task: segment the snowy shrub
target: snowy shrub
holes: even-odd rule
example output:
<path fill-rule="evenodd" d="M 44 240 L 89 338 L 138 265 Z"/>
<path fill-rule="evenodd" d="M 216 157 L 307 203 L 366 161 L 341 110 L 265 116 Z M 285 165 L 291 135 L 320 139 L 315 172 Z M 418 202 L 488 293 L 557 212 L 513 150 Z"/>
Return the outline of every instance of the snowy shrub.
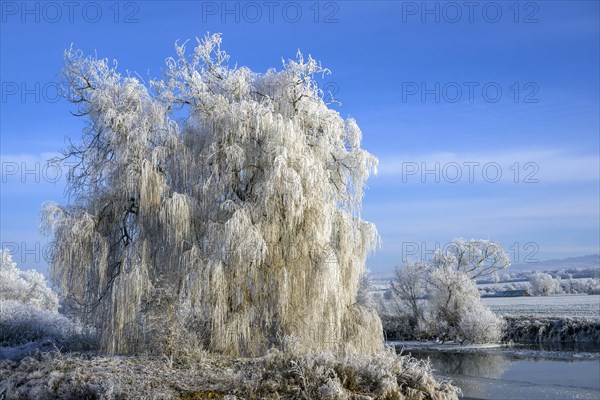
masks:
<path fill-rule="evenodd" d="M 561 288 L 563 292 L 573 294 L 589 294 L 591 295 L 596 294 L 600 294 L 600 280 L 591 278 L 587 279 L 572 279 L 570 276 L 565 282 L 564 279 L 561 283 Z"/>
<path fill-rule="evenodd" d="M 87 334 L 82 327 L 55 311 L 50 311 L 42 309 L 13 300 L 6 300 L 1 303 L 0 318 L 0 346 L 5 347 L 21 345 L 30 342 L 42 340 L 64 341 L 68 339 L 74 339 L 78 335 Z"/>
<path fill-rule="evenodd" d="M 600 279 L 594 279 L 591 278 L 587 279 L 580 279 L 578 280 L 568 279 L 567 283 L 563 282 L 562 287 L 563 291 L 567 293 L 578 294 L 585 294 L 596 295 L 600 294 Z"/>
<path fill-rule="evenodd" d="M 541 272 L 534 272 L 529 278 L 529 282 L 531 286 L 534 295 L 542 296 L 546 296 L 554 294 L 560 290 L 560 285 L 561 281 L 560 278 L 553 278 L 550 274 Z"/>
<path fill-rule="evenodd" d="M 487 307 L 478 301 L 472 301 L 461 313 L 461 318 L 459 323 L 458 330 L 461 339 L 470 343 L 490 343 L 499 342 L 502 338 L 504 323 L 503 319 L 497 316 Z"/>
<path fill-rule="evenodd" d="M 8 300 L 12 300 L 41 309 L 49 311 L 58 311 L 58 297 L 47 285 L 45 277 L 40 273 L 34 270 L 26 271 L 21 271 L 13 260 L 10 253 L 6 250 L 0 250 L 0 304 Z"/>
<path fill-rule="evenodd" d="M 66 349 L 89 348 L 94 347 L 94 336 L 92 332 L 75 323 L 57 312 L 58 306 L 58 297 L 47 285 L 43 275 L 33 270 L 25 272 L 18 269 L 9 252 L 2 250 L 0 254 L 1 258 L 0 273 L 0 348 L 0 353 L 4 357 L 18 357 L 24 353 L 56 346 Z"/>
<path fill-rule="evenodd" d="M 430 272 L 428 279 L 431 283 L 428 319 L 429 330 L 443 341 L 450 340 L 478 343 L 496 342 L 500 340 L 502 332 L 502 320 L 481 303 L 480 296 L 475 283 L 463 273 L 445 267 L 444 269 L 435 269 Z"/>
<path fill-rule="evenodd" d="M 600 295 L 600 283 L 596 281 L 591 284 L 587 292 L 588 294 L 593 295 Z"/>

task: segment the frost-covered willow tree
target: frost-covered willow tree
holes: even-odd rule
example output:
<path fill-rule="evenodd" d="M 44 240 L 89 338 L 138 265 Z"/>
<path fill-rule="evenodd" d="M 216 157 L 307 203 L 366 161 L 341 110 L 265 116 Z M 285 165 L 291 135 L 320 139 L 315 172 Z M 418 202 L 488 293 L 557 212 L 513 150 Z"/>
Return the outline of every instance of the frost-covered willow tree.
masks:
<path fill-rule="evenodd" d="M 377 159 L 361 148 L 361 132 L 354 120 L 344 119 L 326 103 L 315 77 L 329 72 L 311 57 L 285 61 L 282 69 L 259 74 L 244 67 L 229 66 L 218 34 L 201 39 L 191 54 L 187 54 L 185 45 L 176 45 L 176 58 L 167 58 L 165 76 L 146 85 L 132 76 L 121 76 L 108 61 L 83 56 L 79 51 L 70 50 L 65 53 L 64 77 L 70 100 L 77 105 L 77 115 L 86 117 L 87 124 L 79 143 L 71 144 L 64 155 L 79 162 L 69 175 L 68 189 L 72 199 L 69 205 L 48 204 L 44 212 L 45 228 L 53 237 L 52 277 L 81 318 L 101 329 L 104 346 L 110 352 L 136 352 L 156 345 L 172 352 L 183 339 L 200 341 L 205 348 L 229 354 L 259 354 L 293 336 L 307 350 L 373 353 L 383 347 L 381 322 L 375 313 L 356 304 L 357 289 L 367 253 L 376 246 L 378 238 L 375 226 L 360 219 L 360 209 L 365 181 L 376 168 Z"/>

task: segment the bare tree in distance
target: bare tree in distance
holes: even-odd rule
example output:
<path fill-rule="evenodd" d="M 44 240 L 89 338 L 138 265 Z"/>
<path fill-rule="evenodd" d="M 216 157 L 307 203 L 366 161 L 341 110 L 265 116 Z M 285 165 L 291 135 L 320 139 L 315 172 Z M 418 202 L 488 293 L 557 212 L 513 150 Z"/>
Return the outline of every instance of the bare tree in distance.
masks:
<path fill-rule="evenodd" d="M 422 300 L 426 294 L 425 273 L 428 267 L 426 263 L 422 261 L 413 262 L 409 261 L 402 267 L 397 267 L 394 272 L 395 276 L 390 282 L 390 286 L 395 299 L 399 302 L 398 307 L 408 310 L 409 324 L 410 328 L 414 331 L 422 322 L 424 315 Z"/>

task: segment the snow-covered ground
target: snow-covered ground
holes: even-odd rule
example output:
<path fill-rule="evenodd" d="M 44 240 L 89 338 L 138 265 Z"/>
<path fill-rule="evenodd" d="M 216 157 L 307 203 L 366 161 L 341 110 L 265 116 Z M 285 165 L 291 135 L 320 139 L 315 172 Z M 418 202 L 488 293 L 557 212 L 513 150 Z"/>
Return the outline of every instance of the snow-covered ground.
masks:
<path fill-rule="evenodd" d="M 500 315 L 515 316 L 563 317 L 577 317 L 600 318 L 600 295 L 557 295 L 559 296 L 537 297 L 485 298 L 481 299 L 491 310 Z"/>

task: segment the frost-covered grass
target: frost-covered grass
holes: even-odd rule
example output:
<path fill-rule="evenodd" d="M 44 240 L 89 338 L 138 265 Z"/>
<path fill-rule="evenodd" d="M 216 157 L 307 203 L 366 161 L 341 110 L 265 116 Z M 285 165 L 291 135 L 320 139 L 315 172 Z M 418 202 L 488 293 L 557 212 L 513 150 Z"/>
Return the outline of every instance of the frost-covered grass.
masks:
<path fill-rule="evenodd" d="M 195 352 L 193 346 L 183 345 L 188 351 L 170 357 L 142 355 L 132 356 L 112 356 L 99 354 L 92 350 L 96 344 L 94 335 L 58 312 L 43 309 L 12 300 L 0 302 L 0 399 L 208 399 L 260 398 L 275 399 L 432 399 L 458 399 L 459 389 L 445 382 L 439 382 L 434 379 L 429 364 L 407 356 L 396 355 L 392 347 L 374 356 L 334 356 L 330 353 L 305 353 L 298 343 L 287 342 L 286 351 L 273 350 L 259 358 L 232 358 L 211 354 L 204 351 Z M 162 349 L 148 349 L 148 353 L 159 354 Z M 74 350 L 88 352 L 75 354 Z"/>
<path fill-rule="evenodd" d="M 78 354 L 72 351 L 91 350 L 95 344 L 94 336 L 61 314 L 26 305 L 16 301 L 4 301 L 2 305 L 0 324 L 3 340 L 0 344 L 0 399 L 207 399 L 241 398 L 294 399 L 457 399 L 460 390 L 445 382 L 437 382 L 433 377 L 429 364 L 407 356 L 396 355 L 392 347 L 374 356 L 334 356 L 330 353 L 304 353 L 299 345 L 290 344 L 285 351 L 271 350 L 267 355 L 257 358 L 231 358 L 204 352 L 193 352 L 190 346 L 188 353 L 170 357 L 142 355 L 132 356 L 109 356 L 90 351 Z"/>
<path fill-rule="evenodd" d="M 7 399 L 199 399 L 256 399 L 260 398 L 275 399 L 433 399 L 441 400 L 458 399 L 459 389 L 445 382 L 438 383 L 432 376 L 429 364 L 407 356 L 399 356 L 391 347 L 377 356 L 351 356 L 337 359 L 329 353 L 301 355 L 272 351 L 263 357 L 251 359 L 237 359 L 209 355 L 191 364 L 179 365 L 165 359 L 140 356 L 116 356 L 66 355 L 43 353 L 17 361 L 0 361 L 0 393 L 4 393 Z"/>
<path fill-rule="evenodd" d="M 536 297 L 491 298 L 482 298 L 483 303 L 498 315 L 509 316 L 561 317 L 573 317 L 600 318 L 600 295 L 558 295 L 560 296 Z"/>

